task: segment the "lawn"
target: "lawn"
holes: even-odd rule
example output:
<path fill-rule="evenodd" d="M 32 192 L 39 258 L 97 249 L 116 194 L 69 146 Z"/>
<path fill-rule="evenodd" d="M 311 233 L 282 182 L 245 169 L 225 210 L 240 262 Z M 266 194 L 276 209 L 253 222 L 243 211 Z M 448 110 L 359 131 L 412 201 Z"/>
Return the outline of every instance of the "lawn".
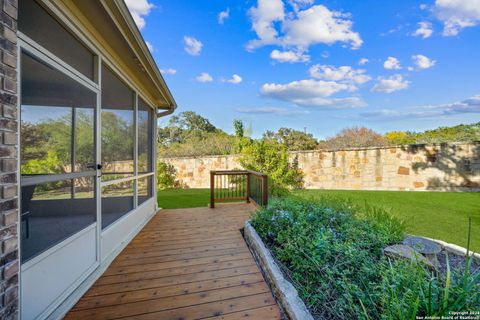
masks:
<path fill-rule="evenodd" d="M 302 190 L 294 192 L 295 195 L 306 198 L 318 198 L 324 195 L 345 198 L 361 205 L 367 204 L 381 206 L 390 210 L 392 214 L 405 221 L 408 233 L 439 239 L 465 247 L 467 243 L 468 217 L 472 217 L 472 229 L 471 248 L 480 253 L 480 193 L 428 192 L 405 192 L 383 191 L 348 191 L 326 190 Z M 209 189 L 187 189 L 183 190 L 166 190 L 158 192 L 158 198 L 159 206 L 163 208 L 180 208 L 205 207 L 209 201 Z"/>
<path fill-rule="evenodd" d="M 207 206 L 210 200 L 210 189 L 168 189 L 166 190 L 160 190 L 157 192 L 157 196 L 159 207 L 166 209 L 186 208 L 205 207 Z"/>

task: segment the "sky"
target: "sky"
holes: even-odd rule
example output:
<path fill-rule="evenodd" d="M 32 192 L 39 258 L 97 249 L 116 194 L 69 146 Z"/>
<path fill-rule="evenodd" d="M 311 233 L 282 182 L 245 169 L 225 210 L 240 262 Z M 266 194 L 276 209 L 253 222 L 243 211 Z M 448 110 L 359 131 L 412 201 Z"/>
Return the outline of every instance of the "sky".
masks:
<path fill-rule="evenodd" d="M 178 105 L 177 113 L 184 111 L 194 111 L 206 117 L 216 126 L 231 133 L 233 119 L 239 119 L 252 128 L 254 138 L 266 131 L 287 127 L 312 133 L 319 138 L 331 137 L 345 127 L 366 126 L 382 133 L 395 130 L 421 131 L 433 128 L 480 121 L 480 0 L 386 1 L 328 0 L 324 1 L 306 0 L 125 0 Z M 165 124 L 168 118 L 159 120 L 160 125 Z"/>

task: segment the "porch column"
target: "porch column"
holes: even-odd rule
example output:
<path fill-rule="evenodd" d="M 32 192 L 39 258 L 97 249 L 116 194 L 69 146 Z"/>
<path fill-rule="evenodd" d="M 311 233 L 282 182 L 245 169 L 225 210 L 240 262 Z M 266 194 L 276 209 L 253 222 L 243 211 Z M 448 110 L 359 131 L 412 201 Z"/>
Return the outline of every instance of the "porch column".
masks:
<path fill-rule="evenodd" d="M 18 100 L 17 85 L 17 10 L 18 0 L 0 0 L 0 121 L 0 319 L 14 319 L 18 318 L 19 295 L 18 276 L 19 271 L 18 230 L 19 213 L 18 208 L 18 167 L 17 163 L 19 154 L 18 143 L 18 124 L 17 119 L 19 112 L 17 105 Z"/>

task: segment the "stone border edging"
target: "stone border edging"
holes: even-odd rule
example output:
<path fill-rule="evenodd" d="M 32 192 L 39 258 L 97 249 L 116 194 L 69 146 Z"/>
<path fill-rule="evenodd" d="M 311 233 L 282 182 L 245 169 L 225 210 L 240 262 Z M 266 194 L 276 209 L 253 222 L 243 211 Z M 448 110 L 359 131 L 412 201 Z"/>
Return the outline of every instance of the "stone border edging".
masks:
<path fill-rule="evenodd" d="M 461 256 L 465 257 L 467 254 L 467 249 L 463 247 L 450 243 L 441 240 L 420 236 L 426 239 L 430 240 L 440 245 L 445 251 Z M 480 254 L 470 250 L 468 254 L 474 258 L 474 260 L 475 260 L 480 262 Z"/>
<path fill-rule="evenodd" d="M 291 320 L 314 320 L 314 319 L 302 300 L 300 298 L 297 291 L 289 281 L 285 279 L 281 270 L 278 266 L 270 252 L 248 220 L 245 222 L 244 235 L 245 239 L 255 258 L 259 263 L 262 270 L 276 297 L 280 303 L 283 310 Z"/>

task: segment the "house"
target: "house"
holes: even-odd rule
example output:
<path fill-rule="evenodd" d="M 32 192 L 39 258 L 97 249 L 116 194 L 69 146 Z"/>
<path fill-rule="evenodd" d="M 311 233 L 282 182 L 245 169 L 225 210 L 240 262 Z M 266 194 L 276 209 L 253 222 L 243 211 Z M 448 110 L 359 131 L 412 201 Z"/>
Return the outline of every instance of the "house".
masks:
<path fill-rule="evenodd" d="M 155 152 L 156 118 L 173 112 L 176 104 L 123 0 L 0 0 L 1 44 L 0 183 L 0 201 L 1 255 L 0 318 L 41 319 L 51 317 L 72 305 L 95 281 L 122 249 L 156 212 L 155 175 Z"/>

